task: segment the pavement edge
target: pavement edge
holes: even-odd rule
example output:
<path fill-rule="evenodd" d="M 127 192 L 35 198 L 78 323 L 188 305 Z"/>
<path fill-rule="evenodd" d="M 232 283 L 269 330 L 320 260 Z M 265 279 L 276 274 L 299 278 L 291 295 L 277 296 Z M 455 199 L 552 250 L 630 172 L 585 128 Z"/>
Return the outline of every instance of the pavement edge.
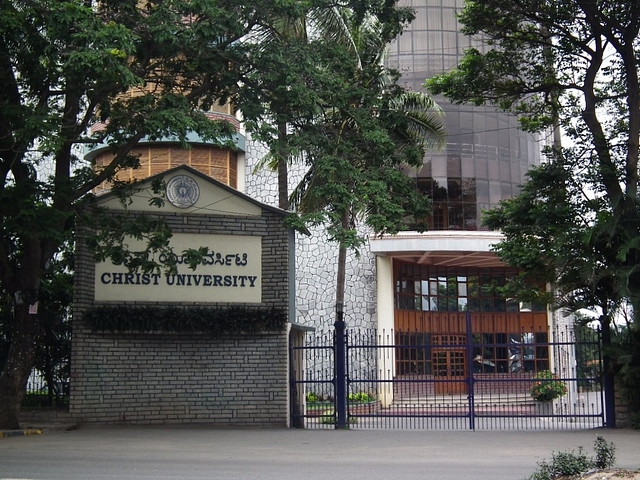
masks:
<path fill-rule="evenodd" d="M 42 429 L 25 429 L 23 430 L 16 430 L 0 431 L 0 438 L 7 437 L 19 436 L 38 435 L 42 434 Z"/>

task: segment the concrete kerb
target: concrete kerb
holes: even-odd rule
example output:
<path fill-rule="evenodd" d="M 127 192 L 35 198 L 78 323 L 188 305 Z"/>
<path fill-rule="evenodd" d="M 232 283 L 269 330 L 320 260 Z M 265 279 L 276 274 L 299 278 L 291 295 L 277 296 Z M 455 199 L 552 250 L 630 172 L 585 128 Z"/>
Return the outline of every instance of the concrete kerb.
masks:
<path fill-rule="evenodd" d="M 49 424 L 31 425 L 22 429 L 12 430 L 0 430 L 0 438 L 7 437 L 25 436 L 34 435 L 40 435 L 45 434 L 50 431 L 68 431 L 77 429 L 80 425 L 73 423 L 57 423 L 55 424 Z"/>
<path fill-rule="evenodd" d="M 42 429 L 31 428 L 21 430 L 4 430 L 0 431 L 0 438 L 5 437 L 23 436 L 32 435 L 39 435 L 43 433 Z"/>

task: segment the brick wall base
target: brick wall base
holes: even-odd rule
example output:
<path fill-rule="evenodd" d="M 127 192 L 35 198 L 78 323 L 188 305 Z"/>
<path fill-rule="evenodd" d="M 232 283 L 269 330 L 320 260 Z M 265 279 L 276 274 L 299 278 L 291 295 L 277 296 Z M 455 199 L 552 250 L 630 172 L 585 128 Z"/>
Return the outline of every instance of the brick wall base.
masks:
<path fill-rule="evenodd" d="M 224 426 L 286 426 L 288 414 L 287 391 L 287 335 L 283 332 L 269 332 L 258 335 L 240 335 L 223 339 L 215 339 L 202 335 L 166 334 L 109 334 L 74 330 L 70 412 L 74 420 L 85 423 L 116 423 L 139 424 L 200 423 Z"/>

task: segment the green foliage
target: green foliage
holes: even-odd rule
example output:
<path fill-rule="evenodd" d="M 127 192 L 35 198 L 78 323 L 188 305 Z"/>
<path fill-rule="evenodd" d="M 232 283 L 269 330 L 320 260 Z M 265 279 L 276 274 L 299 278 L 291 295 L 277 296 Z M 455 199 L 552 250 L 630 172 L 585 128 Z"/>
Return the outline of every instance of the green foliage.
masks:
<path fill-rule="evenodd" d="M 253 309 L 237 307 L 232 307 L 227 309 L 198 307 L 165 307 L 101 306 L 88 311 L 83 316 L 83 322 L 95 331 L 112 332 L 167 332 L 190 333 L 202 332 L 217 337 L 221 337 L 236 334 L 257 333 L 267 331 L 282 331 L 286 323 L 286 315 L 278 309 Z"/>
<path fill-rule="evenodd" d="M 493 230 L 500 230 L 505 238 L 493 248 L 506 263 L 519 269 L 519 274 L 506 285 L 505 294 L 527 301 L 542 301 L 571 308 L 588 304 L 596 304 L 607 283 L 600 277 L 594 277 L 588 266 L 594 254 L 594 247 L 590 245 L 589 234 L 585 218 L 588 214 L 581 202 L 583 177 L 576 173 L 577 163 L 570 158 L 569 152 L 554 151 L 555 160 L 530 169 L 527 175 L 529 180 L 523 185 L 519 194 L 510 199 L 500 202 L 499 206 L 485 213 L 484 223 Z M 553 299 L 546 291 L 547 283 L 553 283 L 556 288 L 557 296 Z M 601 250 L 600 258 L 603 263 L 612 252 Z"/>
<path fill-rule="evenodd" d="M 312 392 L 307 392 L 306 397 L 308 403 L 334 403 L 334 397 L 330 395 L 326 394 L 321 394 L 310 391 Z"/>
<path fill-rule="evenodd" d="M 319 422 L 324 425 L 332 425 L 336 424 L 337 420 L 335 413 L 331 411 L 327 413 L 323 413 L 319 418 Z"/>
<path fill-rule="evenodd" d="M 65 0 L 59 1 L 37 0 L 26 2 L 3 2 L 0 6 L 0 166 L 0 297 L 12 301 L 20 329 L 10 327 L 11 343 L 22 345 L 4 360 L 12 365 L 12 375 L 0 374 L 0 427 L 13 428 L 17 425 L 17 408 L 4 406 L 19 404 L 18 392 L 28 376 L 42 325 L 27 309 L 38 297 L 46 267 L 70 238 L 75 225 L 99 232 L 91 244 L 99 258 L 110 258 L 130 268 L 148 271 L 158 267 L 153 260 L 154 252 L 166 251 L 170 231 L 152 216 L 123 215 L 118 219 L 90 209 L 93 203 L 92 191 L 104 182 L 113 181 L 121 170 L 139 165 L 133 150 L 141 140 L 169 139 L 188 149 L 192 133 L 214 145 L 235 148 L 233 124 L 222 120 L 211 120 L 206 111 L 220 104 L 241 104 L 251 120 L 251 112 L 260 111 L 271 86 L 261 81 L 275 72 L 303 76 L 311 70 L 293 68 L 298 65 L 312 67 L 318 59 L 304 44 L 298 50 L 269 52 L 261 61 L 260 43 L 247 40 L 260 38 L 262 29 L 272 30 L 282 19 L 304 17 L 313 9 L 334 11 L 334 1 L 303 2 L 183 0 L 144 2 Z M 309 75 L 310 82 L 279 82 L 280 97 L 289 99 L 293 118 L 307 118 L 304 106 L 320 84 Z M 363 3 L 347 1 L 345 7 L 357 7 L 362 19 L 372 12 L 401 24 L 409 13 L 386 2 Z M 101 149 L 113 160 L 97 169 L 92 157 L 81 157 L 84 148 Z M 128 236 L 147 242 L 143 252 L 129 252 L 122 242 Z M 125 206 L 133 190 L 124 182 L 113 182 Z M 190 263 L 197 264 L 202 252 L 195 250 L 187 254 Z M 163 199 L 159 194 L 149 202 L 161 206 Z M 316 69 L 326 81 L 333 73 Z"/>
<path fill-rule="evenodd" d="M 579 475 L 587 471 L 592 468 L 592 463 L 581 448 L 583 447 L 579 447 L 577 452 L 571 451 L 554 453 L 550 462 L 542 461 L 538 463 L 540 469 L 529 479 L 534 480 L 549 480 L 567 476 L 571 477 Z"/>
<path fill-rule="evenodd" d="M 62 405 L 68 402 L 70 371 L 71 341 L 71 310 L 73 286 L 73 275 L 71 271 L 73 265 L 72 244 L 65 244 L 63 252 L 50 262 L 38 292 L 37 305 L 37 316 L 40 326 L 36 348 L 33 373 L 43 380 L 41 392 L 29 392 L 22 402 L 23 406 L 45 406 Z M 8 356 L 12 334 L 12 327 L 15 323 L 12 300 L 6 297 L 0 304 L 0 372 Z"/>
<path fill-rule="evenodd" d="M 562 295 L 578 290 L 578 299 L 587 307 L 598 306 L 609 312 L 625 295 L 633 302 L 640 284 L 634 277 L 640 252 L 636 241 L 640 226 L 640 212 L 636 207 L 638 164 L 638 147 L 626 141 L 639 136 L 640 104 L 626 100 L 639 91 L 637 64 L 631 53 L 638 47 L 640 24 L 637 14 L 626 17 L 630 4 L 624 4 L 619 11 L 600 4 L 594 6 L 568 1 L 549 2 L 490 0 L 481 2 L 467 1 L 460 17 L 466 34 L 483 33 L 490 47 L 483 53 L 473 48 L 456 70 L 431 79 L 426 83 L 433 93 L 442 93 L 457 102 L 488 103 L 518 114 L 530 128 L 539 131 L 556 124 L 572 139 L 572 147 L 548 150 L 549 164 L 531 172 L 531 180 L 536 186 L 502 205 L 487 218 L 490 228 L 510 228 L 504 241 L 497 248 L 498 254 L 530 275 L 540 272 L 543 277 L 560 277 L 559 287 Z M 552 181 L 545 187 L 543 176 Z"/>
<path fill-rule="evenodd" d="M 63 253 L 59 255 L 50 263 L 39 290 L 38 317 L 42 327 L 41 340 L 37 346 L 36 353 L 35 370 L 42 376 L 46 383 L 46 404 L 50 406 L 54 404 L 59 405 L 63 402 L 68 402 L 70 375 L 71 343 L 71 312 L 73 297 L 73 244 L 65 244 Z"/>
<path fill-rule="evenodd" d="M 279 25 L 279 31 L 270 30 L 263 35 L 266 40 L 253 58 L 255 63 L 269 65 L 268 73 L 256 75 L 240 93 L 238 102 L 249 130 L 269 146 L 270 152 L 264 162 L 286 176 L 286 166 L 295 161 L 303 162 L 308 171 L 283 205 L 291 205 L 299 215 L 298 225 L 326 225 L 330 238 L 345 248 L 357 250 L 365 241 L 355 227 L 361 221 L 377 233 L 394 232 L 407 228 L 407 221 L 425 218 L 429 210 L 429 201 L 416 192 L 415 182 L 402 172 L 405 166 L 421 166 L 425 148 L 442 145 L 444 131 L 438 108 L 427 95 L 407 91 L 398 84 L 399 72 L 383 67 L 381 60 L 386 46 L 401 30 L 404 22 L 413 18 L 411 11 L 389 3 L 383 10 L 371 5 L 357 11 L 347 7 L 326 11 L 310 11 L 307 17 Z M 280 177 L 280 190 L 287 190 L 287 182 Z"/>
<path fill-rule="evenodd" d="M 375 395 L 365 392 L 358 392 L 356 393 L 349 393 L 347 398 L 348 402 L 353 403 L 369 403 L 375 401 Z M 316 393 L 316 392 L 311 391 L 306 393 L 306 399 L 307 403 L 333 402 L 333 397 Z"/>
<path fill-rule="evenodd" d="M 81 212 L 81 223 L 91 225 L 102 225 L 99 230 L 93 229 L 86 232 L 86 245 L 93 254 L 96 262 L 103 262 L 109 260 L 116 265 L 125 265 L 132 271 L 138 271 L 146 273 L 157 272 L 162 266 L 164 274 L 173 274 L 177 273 L 175 260 L 177 256 L 169 244 L 172 234 L 170 229 L 162 217 L 151 215 L 136 215 L 127 211 L 115 212 L 104 209 L 93 209 L 89 212 Z M 168 260 L 165 264 L 161 265 L 156 261 L 161 255 Z M 132 241 L 140 242 L 137 250 L 132 247 Z"/>
<path fill-rule="evenodd" d="M 348 401 L 354 403 L 369 403 L 375 401 L 375 395 L 365 392 L 359 392 L 355 393 L 348 393 Z"/>
<path fill-rule="evenodd" d="M 630 409 L 632 427 L 640 429 L 640 329 L 636 323 L 622 327 L 617 334 L 614 343 L 610 348 L 612 357 L 614 358 L 613 369 L 616 374 L 617 385 L 620 387 L 623 397 Z"/>
<path fill-rule="evenodd" d="M 534 378 L 534 382 L 530 390 L 530 395 L 535 401 L 548 402 L 565 395 L 568 391 L 565 383 L 559 380 L 557 376 L 548 370 L 544 370 L 537 373 Z"/>
<path fill-rule="evenodd" d="M 607 442 L 602 436 L 598 435 L 594 444 L 594 448 L 596 455 L 595 459 L 593 461 L 594 467 L 598 469 L 604 469 L 611 468 L 615 463 L 616 458 L 615 453 L 615 445 L 611 442 Z"/>
<path fill-rule="evenodd" d="M 377 233 L 393 233 L 407 228 L 407 222 L 417 224 L 416 219 L 425 218 L 430 210 L 429 201 L 417 192 L 415 182 L 404 173 L 403 167 L 421 165 L 425 146 L 434 144 L 438 135 L 432 128 L 428 137 L 410 134 L 414 125 L 437 125 L 435 118 L 419 123 L 418 110 L 412 118 L 407 107 L 414 100 L 406 96 L 407 104 L 401 103 L 405 92 L 395 84 L 397 74 L 371 65 L 361 69 L 346 63 L 341 68 L 345 80 L 335 89 L 344 95 L 344 99 L 336 99 L 340 104 L 324 110 L 321 116 L 295 134 L 297 140 L 305 144 L 305 160 L 309 168 L 305 176 L 292 193 L 291 202 L 306 223 L 313 225 L 325 224 L 330 238 L 346 248 L 358 250 L 364 240 L 356 232 L 356 226 L 360 221 Z M 429 107 L 435 111 L 434 103 L 423 102 L 422 116 L 426 118 Z M 389 78 L 389 84 L 381 84 L 380 78 Z"/>
<path fill-rule="evenodd" d="M 307 392 L 306 397 L 306 401 L 309 403 L 315 403 L 319 402 L 321 397 L 316 393 L 314 392 Z"/>
<path fill-rule="evenodd" d="M 586 455 L 582 447 L 579 447 L 577 452 L 572 451 L 568 451 L 553 453 L 550 461 L 544 460 L 538 462 L 538 469 L 526 480 L 552 480 L 564 477 L 575 477 L 585 473 L 595 468 L 600 469 L 611 468 L 615 462 L 615 446 L 611 443 L 607 442 L 602 436 L 597 436 L 594 445 L 597 457 L 591 458 Z"/>

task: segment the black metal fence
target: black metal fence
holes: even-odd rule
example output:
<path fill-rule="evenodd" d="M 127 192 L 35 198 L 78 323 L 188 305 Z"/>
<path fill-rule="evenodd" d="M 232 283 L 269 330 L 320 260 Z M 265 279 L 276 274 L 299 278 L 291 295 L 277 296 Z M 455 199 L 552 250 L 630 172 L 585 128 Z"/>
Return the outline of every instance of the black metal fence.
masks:
<path fill-rule="evenodd" d="M 57 378 L 50 377 L 48 381 L 41 371 L 34 369 L 31 374 L 27 383 L 25 395 L 22 405 L 25 407 L 68 407 L 69 403 L 69 380 L 63 381 Z"/>
<path fill-rule="evenodd" d="M 54 355 L 49 352 L 50 346 L 44 345 L 40 347 L 39 365 L 33 368 L 26 385 L 25 395 L 22 405 L 24 407 L 68 407 L 69 401 L 69 360 L 68 355 Z M 3 369 L 7 353 L 8 345 L 0 345 L 0 373 Z"/>
<path fill-rule="evenodd" d="M 345 426 L 350 428 L 449 429 L 580 429 L 604 426 L 604 398 L 602 386 L 601 339 L 598 331 L 585 327 L 577 329 L 566 327 L 538 335 L 529 333 L 518 335 L 418 335 L 392 331 L 352 330 L 344 334 L 345 375 L 341 378 L 335 372 L 341 370 L 335 361 L 340 333 L 322 332 L 291 343 L 291 387 L 298 392 L 291 409 L 292 425 L 307 428 L 333 428 Z M 342 383 L 346 394 L 339 394 Z"/>

